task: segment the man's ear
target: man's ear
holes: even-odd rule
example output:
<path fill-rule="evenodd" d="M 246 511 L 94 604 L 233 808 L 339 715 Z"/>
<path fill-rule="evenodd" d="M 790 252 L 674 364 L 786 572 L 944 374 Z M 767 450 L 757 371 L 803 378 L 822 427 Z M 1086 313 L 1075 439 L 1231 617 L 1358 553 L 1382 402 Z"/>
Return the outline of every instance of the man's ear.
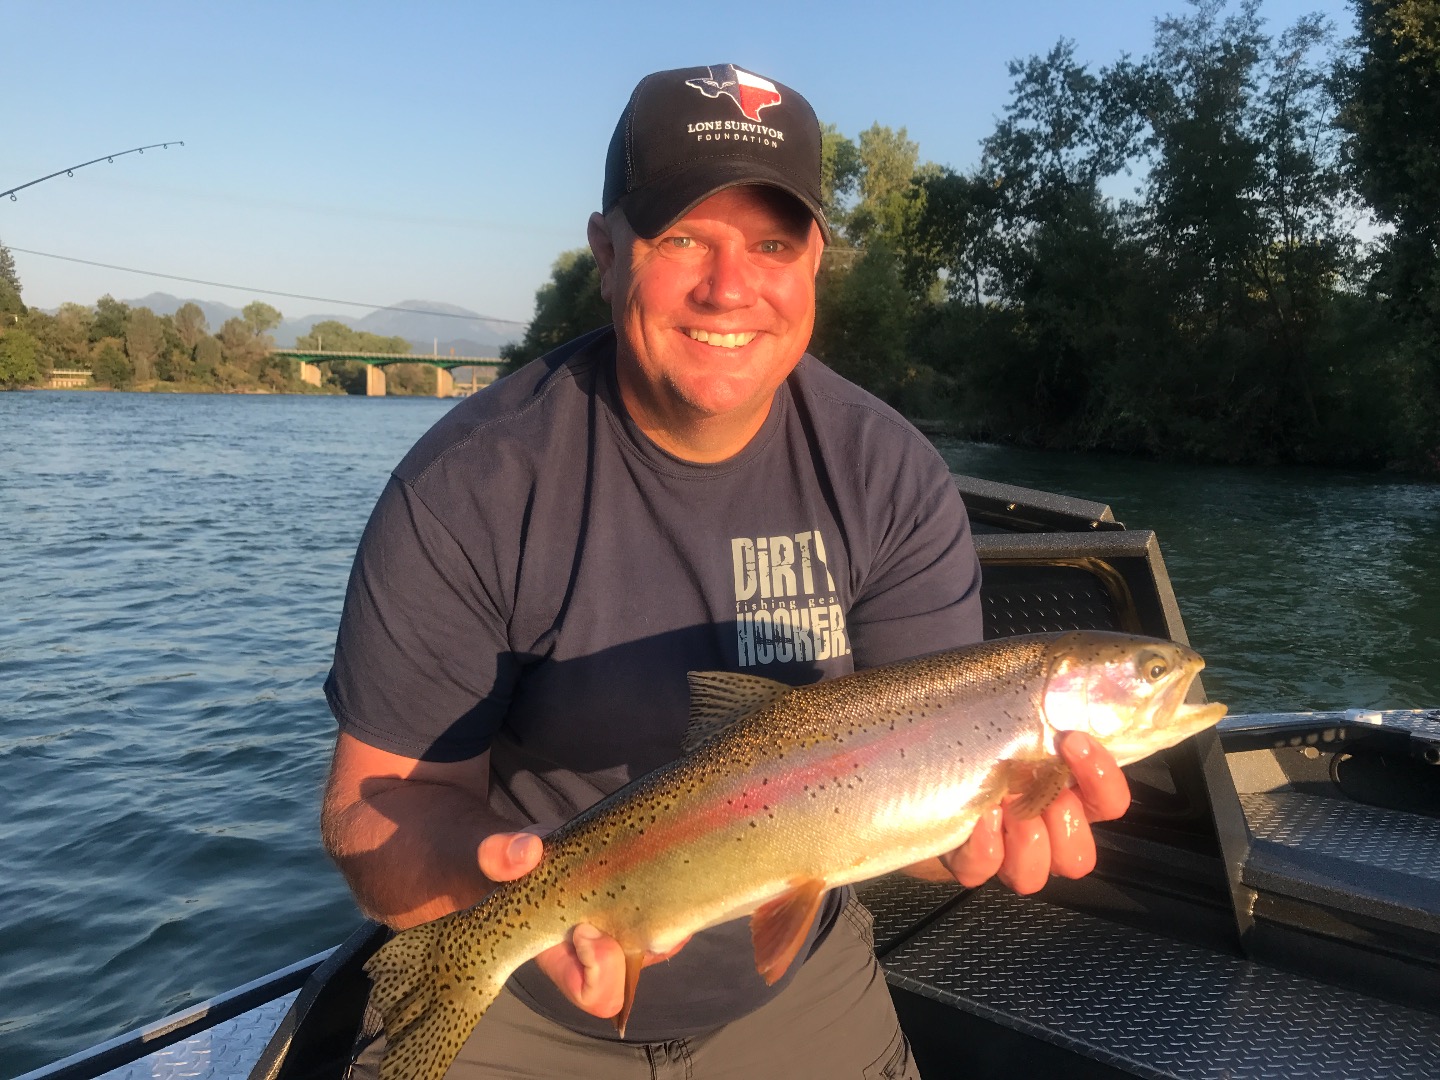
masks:
<path fill-rule="evenodd" d="M 603 215 L 597 212 L 590 216 L 587 226 L 587 236 L 590 248 L 598 266 L 602 298 L 607 302 L 612 302 L 613 279 L 612 272 L 616 258 L 615 243 L 610 231 L 609 224 Z"/>

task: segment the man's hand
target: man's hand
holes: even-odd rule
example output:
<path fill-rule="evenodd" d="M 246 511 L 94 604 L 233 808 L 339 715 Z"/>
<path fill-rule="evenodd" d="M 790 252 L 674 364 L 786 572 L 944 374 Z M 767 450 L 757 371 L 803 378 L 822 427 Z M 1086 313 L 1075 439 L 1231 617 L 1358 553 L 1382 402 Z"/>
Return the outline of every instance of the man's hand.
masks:
<path fill-rule="evenodd" d="M 1094 870 L 1097 852 L 1089 822 L 1116 819 L 1124 814 L 1130 802 L 1128 783 L 1110 752 L 1089 736 L 1080 732 L 1066 732 L 1058 739 L 1058 751 L 1072 772 L 1076 786 L 1061 793 L 1039 817 L 1018 820 L 1003 805 L 987 812 L 964 845 L 939 859 L 956 881 L 967 887 L 976 887 L 995 875 L 1017 894 L 1028 895 L 1042 888 L 1052 873 L 1076 879 Z"/>
<path fill-rule="evenodd" d="M 535 958 L 539 967 L 577 1008 L 598 1017 L 607 1018 L 616 1015 L 623 1005 L 625 974 L 624 950 L 616 939 L 586 923 L 580 923 L 573 929 L 569 940 L 545 950 Z M 544 847 L 538 836 L 528 832 L 492 834 L 479 846 L 479 864 L 482 873 L 494 882 L 513 880 L 529 872 L 540 860 Z M 683 949 L 684 942 L 666 954 L 646 954 L 645 965 L 668 959 Z"/>

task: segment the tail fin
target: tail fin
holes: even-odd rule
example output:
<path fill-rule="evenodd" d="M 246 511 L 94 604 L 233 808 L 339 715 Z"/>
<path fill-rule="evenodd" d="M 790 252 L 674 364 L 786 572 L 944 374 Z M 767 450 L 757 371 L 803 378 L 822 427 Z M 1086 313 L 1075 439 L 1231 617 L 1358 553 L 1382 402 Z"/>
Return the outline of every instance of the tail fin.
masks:
<path fill-rule="evenodd" d="M 371 1001 L 384 1017 L 387 1046 L 381 1068 L 381 1080 L 441 1080 L 480 1018 L 499 994 L 508 971 L 497 981 L 483 977 L 472 980 L 445 948 L 455 914 L 404 931 L 387 943 L 364 965 L 373 983 Z"/>

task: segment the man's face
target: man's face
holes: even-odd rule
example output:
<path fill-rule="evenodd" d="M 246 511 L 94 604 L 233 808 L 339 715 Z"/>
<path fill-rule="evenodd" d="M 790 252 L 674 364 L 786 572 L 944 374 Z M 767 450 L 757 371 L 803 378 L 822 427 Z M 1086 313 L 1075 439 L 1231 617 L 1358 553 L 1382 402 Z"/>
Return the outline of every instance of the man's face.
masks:
<path fill-rule="evenodd" d="M 764 422 L 773 394 L 799 360 L 811 338 L 815 309 L 815 279 L 823 244 L 817 224 L 799 202 L 771 188 L 748 186 L 725 190 L 709 198 L 655 239 L 638 238 L 622 221 L 595 216 L 591 221 L 591 243 L 601 270 L 603 295 L 611 303 L 618 339 L 618 374 L 624 402 L 639 426 L 666 450 L 692 460 L 717 460 L 739 451 Z"/>

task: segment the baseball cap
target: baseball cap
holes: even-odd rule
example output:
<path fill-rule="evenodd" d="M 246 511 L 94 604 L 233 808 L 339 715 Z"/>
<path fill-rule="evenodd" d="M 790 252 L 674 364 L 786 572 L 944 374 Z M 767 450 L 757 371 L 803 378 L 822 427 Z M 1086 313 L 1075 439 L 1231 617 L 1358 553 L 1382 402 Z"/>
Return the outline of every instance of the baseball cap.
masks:
<path fill-rule="evenodd" d="M 821 204 L 821 132 L 814 110 L 802 96 L 790 88 L 729 63 L 656 72 L 637 84 L 613 133 L 607 154 L 602 209 L 606 213 L 619 204 L 631 228 L 642 238 L 654 238 L 705 199 L 724 189 L 749 183 L 775 187 L 797 198 L 813 215 L 828 243 L 831 237 Z"/>

